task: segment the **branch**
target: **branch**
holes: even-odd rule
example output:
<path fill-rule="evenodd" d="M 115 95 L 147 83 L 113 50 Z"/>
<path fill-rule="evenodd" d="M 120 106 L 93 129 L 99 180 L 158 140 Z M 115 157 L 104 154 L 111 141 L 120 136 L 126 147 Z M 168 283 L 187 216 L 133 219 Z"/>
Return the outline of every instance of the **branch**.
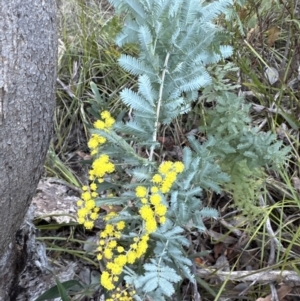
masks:
<path fill-rule="evenodd" d="M 300 286 L 300 277 L 296 272 L 287 270 L 283 271 L 279 270 L 271 271 L 266 270 L 266 271 L 261 270 L 247 271 L 235 271 L 227 272 L 216 269 L 203 268 L 197 270 L 196 275 L 197 275 L 203 278 L 206 277 L 218 277 L 220 280 L 225 281 L 227 280 L 245 282 L 251 282 L 255 280 L 258 283 L 282 282 L 289 284 L 293 286 Z"/>
<path fill-rule="evenodd" d="M 164 84 L 166 72 L 167 72 L 167 67 L 170 55 L 169 51 L 166 56 L 164 64 L 162 73 L 160 86 L 159 91 L 159 95 L 156 114 L 156 119 L 154 127 L 153 137 L 153 141 L 157 141 L 157 136 L 159 125 L 159 119 L 160 111 L 162 104 L 162 97 Z M 153 145 L 150 150 L 149 161 L 152 161 L 154 150 L 155 146 Z"/>

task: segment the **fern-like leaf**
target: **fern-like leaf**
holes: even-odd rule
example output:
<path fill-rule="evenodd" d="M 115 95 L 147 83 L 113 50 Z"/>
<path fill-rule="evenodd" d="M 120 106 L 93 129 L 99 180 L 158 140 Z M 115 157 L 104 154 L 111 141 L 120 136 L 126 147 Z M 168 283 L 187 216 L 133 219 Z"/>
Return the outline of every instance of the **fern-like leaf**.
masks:
<path fill-rule="evenodd" d="M 157 97 L 157 93 L 152 87 L 150 79 L 147 75 L 143 75 L 141 76 L 140 76 L 138 81 L 139 83 L 139 91 L 142 96 L 146 99 L 151 106 L 155 106 L 156 99 Z"/>
<path fill-rule="evenodd" d="M 154 70 L 151 69 L 151 67 L 147 66 L 144 62 L 140 61 L 140 60 L 128 55 L 121 55 L 118 61 L 121 66 L 127 71 L 134 75 L 142 75 L 144 74 L 155 76 Z"/>
<path fill-rule="evenodd" d="M 154 109 L 145 99 L 136 93 L 131 90 L 127 88 L 126 88 L 121 91 L 120 95 L 124 103 L 133 109 L 140 112 L 145 113 L 152 115 L 154 115 L 155 114 Z"/>

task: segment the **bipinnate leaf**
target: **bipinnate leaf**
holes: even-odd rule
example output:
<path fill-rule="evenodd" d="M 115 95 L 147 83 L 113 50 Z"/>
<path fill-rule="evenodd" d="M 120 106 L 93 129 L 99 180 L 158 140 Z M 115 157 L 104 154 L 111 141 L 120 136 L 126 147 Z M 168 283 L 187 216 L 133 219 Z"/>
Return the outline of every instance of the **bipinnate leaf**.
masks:
<path fill-rule="evenodd" d="M 134 110 L 145 113 L 150 114 L 151 117 L 154 113 L 154 108 L 142 97 L 136 93 L 129 89 L 125 88 L 126 89 L 123 89 L 120 95 L 124 103 L 126 104 Z"/>
<path fill-rule="evenodd" d="M 176 283 L 181 280 L 181 277 L 177 275 L 175 270 L 167 266 L 160 266 L 156 263 L 149 263 L 144 265 L 145 272 L 144 276 L 140 277 L 136 283 L 137 287 L 141 287 L 144 292 L 148 293 L 157 289 L 161 289 L 163 294 L 167 296 L 171 296 L 175 291 L 172 283 Z M 164 288 L 161 287 L 162 283 L 164 286 Z M 156 262 L 153 259 L 152 262 Z"/>
<path fill-rule="evenodd" d="M 154 75 L 154 74 L 153 70 L 143 62 L 140 60 L 128 55 L 121 55 L 119 59 L 119 63 L 121 67 L 122 67 L 127 71 L 133 74 L 134 75 L 141 75 L 145 74 L 150 75 Z"/>

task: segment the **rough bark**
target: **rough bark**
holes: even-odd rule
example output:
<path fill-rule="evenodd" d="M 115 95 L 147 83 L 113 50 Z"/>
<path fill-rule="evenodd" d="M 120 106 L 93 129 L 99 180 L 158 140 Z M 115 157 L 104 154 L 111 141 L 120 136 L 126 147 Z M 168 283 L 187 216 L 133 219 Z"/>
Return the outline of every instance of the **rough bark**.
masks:
<path fill-rule="evenodd" d="M 23 253 L 18 250 L 17 233 L 26 213 L 40 178 L 52 131 L 52 122 L 55 103 L 55 93 L 57 49 L 56 24 L 56 7 L 55 0 L 0 0 L 0 300 L 9 300 L 10 291 L 26 260 Z"/>

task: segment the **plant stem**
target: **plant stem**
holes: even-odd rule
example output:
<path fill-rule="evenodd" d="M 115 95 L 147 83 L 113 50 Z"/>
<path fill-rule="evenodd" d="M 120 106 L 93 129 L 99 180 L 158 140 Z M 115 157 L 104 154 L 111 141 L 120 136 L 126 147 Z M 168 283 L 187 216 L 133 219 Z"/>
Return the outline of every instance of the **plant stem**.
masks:
<path fill-rule="evenodd" d="M 156 119 L 154 127 L 153 137 L 152 138 L 154 143 L 155 142 L 157 141 L 157 135 L 159 127 L 159 120 L 160 110 L 162 102 L 162 98 L 164 83 L 165 77 L 167 70 L 168 61 L 170 56 L 170 55 L 169 51 L 166 56 L 163 68 L 161 79 L 160 87 L 159 92 L 159 96 L 157 106 L 156 115 Z M 153 142 L 153 144 L 151 147 L 149 157 L 149 161 L 152 161 L 155 147 L 155 145 Z"/>

